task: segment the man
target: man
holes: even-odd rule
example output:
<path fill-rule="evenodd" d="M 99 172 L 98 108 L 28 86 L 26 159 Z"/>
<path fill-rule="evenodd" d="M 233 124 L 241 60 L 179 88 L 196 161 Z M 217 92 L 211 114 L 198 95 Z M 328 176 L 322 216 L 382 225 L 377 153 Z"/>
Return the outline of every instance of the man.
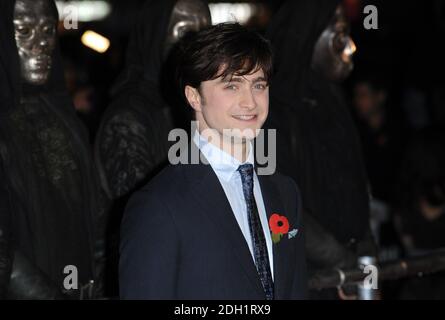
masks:
<path fill-rule="evenodd" d="M 201 31 L 183 43 L 181 59 L 177 71 L 180 89 L 193 111 L 199 127 L 192 142 L 199 150 L 204 163 L 170 165 L 141 190 L 132 197 L 125 213 L 121 231 L 120 286 L 121 297 L 125 299 L 300 299 L 305 298 L 307 284 L 301 222 L 301 204 L 296 186 L 292 180 L 278 174 L 263 176 L 254 173 L 253 132 L 261 128 L 268 115 L 268 87 L 272 63 L 270 46 L 262 37 L 236 24 L 221 24 Z"/>
<path fill-rule="evenodd" d="M 350 36 L 349 24 L 340 1 L 306 0 L 285 2 L 274 18 L 267 33 L 277 54 L 275 58 L 276 70 L 273 80 L 274 86 L 271 90 L 272 111 L 267 125 L 277 129 L 277 167 L 296 180 L 300 188 L 305 209 L 306 243 L 308 263 L 312 269 L 341 268 L 352 268 L 357 266 L 358 255 L 374 255 L 369 220 L 369 200 L 368 183 L 358 134 L 341 92 L 339 85 L 350 73 L 353 68 L 352 56 L 355 50 L 355 45 Z M 337 290 L 329 294 L 329 297 L 337 297 Z"/>

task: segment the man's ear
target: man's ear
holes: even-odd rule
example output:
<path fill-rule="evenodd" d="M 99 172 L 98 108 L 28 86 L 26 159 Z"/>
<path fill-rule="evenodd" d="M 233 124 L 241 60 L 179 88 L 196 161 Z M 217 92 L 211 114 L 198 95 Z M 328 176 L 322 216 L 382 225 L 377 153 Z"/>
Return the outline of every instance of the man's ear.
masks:
<path fill-rule="evenodd" d="M 184 90 L 185 90 L 185 95 L 187 100 L 189 104 L 195 111 L 200 112 L 201 110 L 201 97 L 199 92 L 196 88 L 190 87 L 192 86 L 187 85 Z"/>

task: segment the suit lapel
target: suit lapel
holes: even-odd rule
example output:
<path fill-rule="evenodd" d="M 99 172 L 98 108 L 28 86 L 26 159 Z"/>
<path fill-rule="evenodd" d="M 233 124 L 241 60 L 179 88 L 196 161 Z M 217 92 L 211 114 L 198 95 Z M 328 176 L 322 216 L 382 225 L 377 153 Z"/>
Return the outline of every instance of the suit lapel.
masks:
<path fill-rule="evenodd" d="M 215 224 L 221 233 L 221 237 L 229 241 L 229 246 L 233 251 L 253 286 L 263 296 L 264 292 L 248 246 L 234 215 L 224 191 L 216 175 L 210 165 L 199 164 L 190 166 L 190 178 L 194 180 L 192 184 L 195 189 L 193 193 L 197 203 L 199 203 L 205 213 Z"/>
<path fill-rule="evenodd" d="M 289 294 L 294 276 L 296 261 L 295 252 L 295 248 L 292 240 L 289 240 L 285 234 L 279 243 L 273 244 L 274 283 L 275 299 L 286 299 L 289 295 Z M 268 221 L 273 213 L 286 216 L 289 221 L 291 230 L 295 225 L 296 220 L 291 218 L 291 215 L 295 215 L 296 213 L 286 212 L 280 195 L 276 187 L 273 183 L 270 176 L 262 176 L 258 175 L 267 215 Z"/>

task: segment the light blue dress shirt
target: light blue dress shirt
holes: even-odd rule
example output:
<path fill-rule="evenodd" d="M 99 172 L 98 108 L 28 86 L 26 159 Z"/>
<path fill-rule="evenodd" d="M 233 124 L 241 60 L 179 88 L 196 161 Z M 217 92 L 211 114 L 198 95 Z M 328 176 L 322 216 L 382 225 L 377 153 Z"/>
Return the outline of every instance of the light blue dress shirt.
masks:
<path fill-rule="evenodd" d="M 224 151 L 209 142 L 196 131 L 192 140 L 198 147 L 209 163 L 219 180 L 230 204 L 231 208 L 240 228 L 247 243 L 254 261 L 254 255 L 250 231 L 249 227 L 246 202 L 244 197 L 240 173 L 237 171 L 240 165 L 247 163 L 254 165 L 254 155 L 252 143 L 249 146 L 249 153 L 246 162 L 242 163 Z M 267 246 L 272 277 L 274 277 L 272 241 L 266 212 L 258 177 L 254 171 L 254 194 Z"/>

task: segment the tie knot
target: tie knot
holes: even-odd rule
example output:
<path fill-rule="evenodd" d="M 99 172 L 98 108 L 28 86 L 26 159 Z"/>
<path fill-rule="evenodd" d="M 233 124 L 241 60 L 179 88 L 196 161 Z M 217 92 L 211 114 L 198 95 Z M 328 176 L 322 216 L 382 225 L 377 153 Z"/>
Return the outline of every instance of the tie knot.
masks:
<path fill-rule="evenodd" d="M 251 164 L 245 163 L 247 164 L 240 165 L 238 169 L 242 177 L 253 177 L 253 165 Z"/>
<path fill-rule="evenodd" d="M 241 179 L 243 186 L 243 190 L 248 193 L 247 194 L 245 193 L 245 198 L 250 197 L 253 192 L 253 165 L 251 164 L 244 164 L 239 166 L 238 170 L 240 173 Z"/>

